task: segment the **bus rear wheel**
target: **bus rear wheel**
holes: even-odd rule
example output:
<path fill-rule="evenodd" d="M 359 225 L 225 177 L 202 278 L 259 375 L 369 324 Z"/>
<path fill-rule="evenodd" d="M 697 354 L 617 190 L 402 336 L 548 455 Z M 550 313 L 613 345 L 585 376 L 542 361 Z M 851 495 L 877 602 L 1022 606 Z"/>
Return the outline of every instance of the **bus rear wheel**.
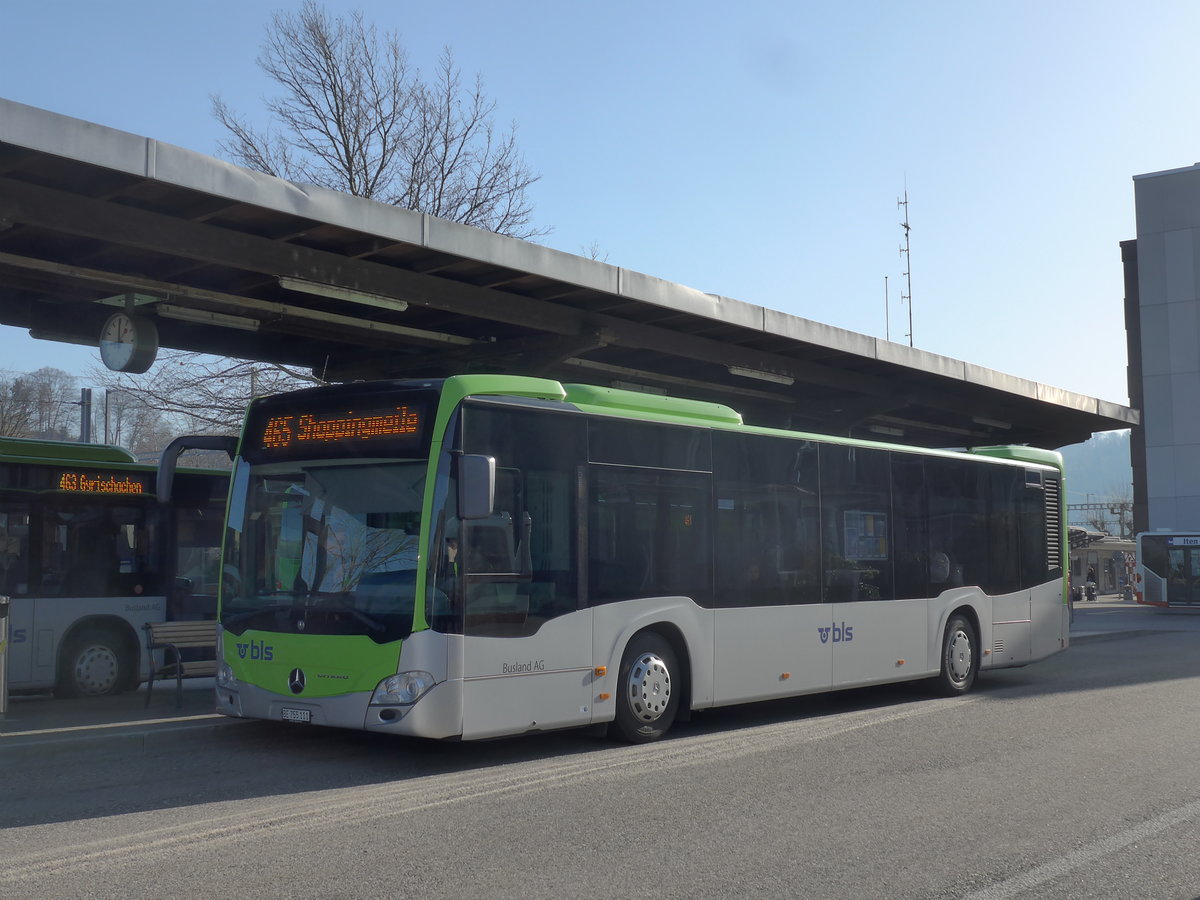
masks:
<path fill-rule="evenodd" d="M 106 696 L 121 692 L 128 686 L 132 673 L 132 661 L 119 635 L 109 628 L 82 632 L 69 639 L 63 647 L 56 694 L 61 697 Z"/>
<path fill-rule="evenodd" d="M 941 656 L 941 669 L 938 682 L 941 693 L 947 696 L 955 696 L 967 693 L 972 687 L 979 669 L 980 661 L 975 629 L 967 617 L 956 613 L 950 618 L 945 631 Z"/>
<path fill-rule="evenodd" d="M 682 691 L 681 675 L 676 654 L 670 643 L 658 633 L 648 632 L 634 637 L 626 648 L 618 674 L 616 717 L 610 729 L 611 736 L 633 743 L 646 743 L 658 740 L 667 732 L 675 720 Z"/>

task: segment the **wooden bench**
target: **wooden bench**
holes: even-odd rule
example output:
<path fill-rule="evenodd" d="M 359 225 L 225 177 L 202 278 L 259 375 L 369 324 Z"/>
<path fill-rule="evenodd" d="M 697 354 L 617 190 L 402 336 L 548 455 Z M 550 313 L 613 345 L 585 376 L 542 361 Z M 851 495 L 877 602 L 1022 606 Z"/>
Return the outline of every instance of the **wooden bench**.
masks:
<path fill-rule="evenodd" d="M 182 706 L 182 679 L 188 677 L 215 676 L 217 669 L 217 659 L 184 659 L 180 650 L 197 648 L 211 650 L 215 658 L 216 636 L 216 620 L 191 620 L 187 621 L 149 622 L 144 624 L 149 661 L 149 674 L 145 705 L 149 706 L 155 679 L 175 677 L 177 684 L 177 708 Z M 156 651 L 163 651 L 163 662 L 161 666 L 156 665 Z"/>

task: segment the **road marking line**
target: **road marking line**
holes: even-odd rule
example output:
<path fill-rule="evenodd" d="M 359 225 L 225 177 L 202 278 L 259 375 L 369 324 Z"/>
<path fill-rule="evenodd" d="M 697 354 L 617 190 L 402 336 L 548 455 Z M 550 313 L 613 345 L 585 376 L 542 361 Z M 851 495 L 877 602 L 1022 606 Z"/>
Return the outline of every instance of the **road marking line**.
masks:
<path fill-rule="evenodd" d="M 4 733 L 0 733 L 0 740 L 33 736 L 66 734 L 104 729 L 131 728 L 162 724 L 207 720 L 213 720 L 221 718 L 217 713 L 184 716 L 123 722 L 106 723 Z"/>
<path fill-rule="evenodd" d="M 1038 867 L 1016 877 L 964 896 L 963 900 L 1006 900 L 1103 858 L 1185 822 L 1200 817 L 1200 799 L 1171 812 L 1162 815 L 1071 853 L 1057 860 Z"/>

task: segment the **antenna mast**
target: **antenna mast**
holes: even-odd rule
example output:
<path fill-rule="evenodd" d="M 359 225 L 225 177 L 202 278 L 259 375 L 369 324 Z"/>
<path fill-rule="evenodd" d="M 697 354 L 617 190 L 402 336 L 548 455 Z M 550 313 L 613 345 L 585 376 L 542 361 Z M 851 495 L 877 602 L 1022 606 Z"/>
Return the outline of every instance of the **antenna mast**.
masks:
<path fill-rule="evenodd" d="M 904 241 L 899 251 L 904 260 L 905 270 L 902 274 L 906 279 L 907 293 L 901 292 L 901 303 L 908 302 L 908 331 L 907 335 L 910 347 L 913 347 L 912 307 L 911 284 L 911 262 L 909 240 L 909 235 L 911 228 L 908 221 L 908 205 L 907 188 L 905 187 L 903 200 L 897 199 L 897 207 L 904 209 L 904 220 L 900 223 L 903 230 Z"/>
<path fill-rule="evenodd" d="M 888 276 L 884 275 L 885 287 L 885 340 L 890 341 L 890 315 L 888 289 Z"/>

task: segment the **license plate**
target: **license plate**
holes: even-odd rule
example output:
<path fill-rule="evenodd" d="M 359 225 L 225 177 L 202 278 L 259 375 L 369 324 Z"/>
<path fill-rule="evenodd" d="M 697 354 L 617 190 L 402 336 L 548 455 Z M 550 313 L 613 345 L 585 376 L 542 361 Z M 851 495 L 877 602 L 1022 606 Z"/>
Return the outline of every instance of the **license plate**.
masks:
<path fill-rule="evenodd" d="M 303 723 L 311 723 L 311 710 L 306 709 L 286 708 L 281 708 L 281 719 L 286 722 Z"/>

